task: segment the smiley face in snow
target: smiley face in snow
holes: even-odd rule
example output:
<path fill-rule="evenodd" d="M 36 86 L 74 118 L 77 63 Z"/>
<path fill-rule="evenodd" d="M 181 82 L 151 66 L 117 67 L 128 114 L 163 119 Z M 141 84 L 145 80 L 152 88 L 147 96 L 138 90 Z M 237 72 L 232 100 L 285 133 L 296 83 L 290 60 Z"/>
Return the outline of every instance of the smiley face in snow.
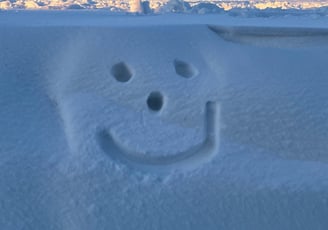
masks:
<path fill-rule="evenodd" d="M 177 26 L 175 27 L 141 28 L 83 29 L 78 36 L 72 37 L 71 42 L 58 62 L 57 75 L 61 75 L 60 83 L 52 90 L 56 96 L 62 118 L 67 139 L 72 152 L 76 154 L 96 154 L 100 152 L 108 157 L 116 164 L 121 164 L 148 171 L 164 171 L 193 169 L 213 158 L 218 151 L 219 137 L 219 96 L 220 88 L 222 84 L 221 69 L 216 63 L 218 49 L 209 44 L 215 44 L 217 37 L 205 26 L 196 26 L 191 29 L 187 26 Z"/>

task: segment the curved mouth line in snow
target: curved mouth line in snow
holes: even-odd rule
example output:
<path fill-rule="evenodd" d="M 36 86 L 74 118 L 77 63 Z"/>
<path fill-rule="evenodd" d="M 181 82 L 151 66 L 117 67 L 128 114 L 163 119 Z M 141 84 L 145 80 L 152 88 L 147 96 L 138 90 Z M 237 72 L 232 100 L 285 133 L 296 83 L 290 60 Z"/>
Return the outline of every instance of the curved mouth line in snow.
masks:
<path fill-rule="evenodd" d="M 205 128 L 206 134 L 205 140 L 200 145 L 194 146 L 185 151 L 177 152 L 176 154 L 167 156 L 153 156 L 157 154 L 149 154 L 141 153 L 122 145 L 110 131 L 104 130 L 100 131 L 97 135 L 97 139 L 103 151 L 110 155 L 113 159 L 125 164 L 136 167 L 142 170 L 152 170 L 159 171 L 193 169 L 202 164 L 209 161 L 218 152 L 219 140 L 219 104 L 216 102 L 206 102 Z"/>

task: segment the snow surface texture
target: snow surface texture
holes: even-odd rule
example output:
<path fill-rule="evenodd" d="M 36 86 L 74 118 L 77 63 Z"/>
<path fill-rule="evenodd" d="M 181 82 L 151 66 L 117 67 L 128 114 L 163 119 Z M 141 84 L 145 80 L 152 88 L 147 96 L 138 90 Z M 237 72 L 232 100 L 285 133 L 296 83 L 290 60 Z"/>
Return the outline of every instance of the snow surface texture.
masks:
<path fill-rule="evenodd" d="M 208 149 L 206 155 L 212 156 L 218 141 L 216 136 L 218 131 L 216 127 L 218 112 L 216 106 L 208 105 L 206 110 L 206 103 L 213 103 L 217 105 L 219 98 L 217 87 L 221 85 L 222 79 L 215 76 L 222 76 L 220 68 L 210 63 L 215 63 L 215 53 L 220 51 L 215 47 L 204 43 L 215 44 L 216 36 L 206 27 L 195 28 L 191 30 L 187 28 L 168 28 L 164 27 L 156 29 L 152 28 L 106 29 L 80 29 L 77 35 L 69 40 L 68 46 L 62 55 L 54 58 L 60 62 L 51 61 L 54 74 L 50 79 L 51 97 L 57 102 L 64 124 L 64 128 L 72 151 L 79 154 L 81 149 L 88 149 L 90 140 L 100 141 L 101 145 L 110 153 L 111 145 L 126 146 L 132 150 L 123 150 L 131 161 L 147 164 L 155 164 L 156 171 L 161 165 L 175 162 L 179 163 L 181 158 L 199 162 L 204 154 L 203 148 Z M 100 140 L 95 140 L 96 133 Z M 175 35 L 169 37 L 167 33 Z M 203 129 L 209 125 L 210 129 Z M 212 125 L 216 128 L 211 131 Z M 191 166 L 189 162 L 185 167 Z M 203 137 L 208 135 L 210 139 Z"/>
<path fill-rule="evenodd" d="M 286 18 L 283 24 L 277 19 L 233 19 L 229 17 L 173 17 L 127 17 L 96 15 L 57 13 L 62 16 L 60 20 L 47 13 L 12 12 L 0 15 L 0 127 L 3 134 L 0 138 L 0 225 L 2 229 L 257 229 L 327 229 L 328 223 L 328 155 L 328 96 L 327 91 L 328 27 L 324 19 Z M 71 21 L 64 20 L 73 16 Z"/>

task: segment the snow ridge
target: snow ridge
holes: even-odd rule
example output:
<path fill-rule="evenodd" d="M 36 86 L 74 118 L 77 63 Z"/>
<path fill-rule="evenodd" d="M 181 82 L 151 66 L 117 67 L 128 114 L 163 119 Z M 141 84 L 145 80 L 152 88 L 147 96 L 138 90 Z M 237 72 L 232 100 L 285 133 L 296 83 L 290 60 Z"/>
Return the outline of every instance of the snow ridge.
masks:
<path fill-rule="evenodd" d="M 256 9 L 260 10 L 269 9 L 278 9 L 282 10 L 293 9 L 316 9 L 326 7 L 328 7 L 328 0 L 323 0 L 319 1 L 313 0 L 297 1 L 285 0 L 273 1 L 255 0 L 247 1 L 239 0 L 235 1 L 201 0 L 151 0 L 147 1 L 137 0 L 55 0 L 57 1 L 49 0 L 2 0 L 0 3 L 0 9 L 8 10 L 13 9 L 49 10 L 78 9 L 105 9 L 114 12 L 150 13 L 185 12 L 198 13 L 202 14 L 207 13 L 217 13 L 223 11 L 227 11 L 235 9 Z"/>

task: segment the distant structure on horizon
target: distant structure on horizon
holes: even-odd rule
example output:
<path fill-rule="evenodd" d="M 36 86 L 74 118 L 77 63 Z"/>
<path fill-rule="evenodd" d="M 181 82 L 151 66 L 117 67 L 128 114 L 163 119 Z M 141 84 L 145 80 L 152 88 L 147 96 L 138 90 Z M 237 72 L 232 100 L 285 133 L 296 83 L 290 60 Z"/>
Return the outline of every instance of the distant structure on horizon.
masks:
<path fill-rule="evenodd" d="M 247 1 L 241 0 L 164 0 L 0 0 L 0 10 L 22 9 L 39 10 L 52 10 L 75 9 L 106 9 L 113 12 L 149 13 L 150 12 L 182 12 L 188 12 L 189 9 L 194 13 L 196 11 L 192 9 L 197 9 L 196 13 L 213 13 L 217 12 L 216 8 L 227 11 L 236 8 L 241 9 L 248 8 L 261 10 L 270 8 L 277 9 L 314 9 L 324 7 L 328 7 L 328 0 L 306 0 L 302 1 L 284 0 L 273 1 L 267 0 L 251 0 Z M 186 5 L 191 7 L 180 7 Z"/>

